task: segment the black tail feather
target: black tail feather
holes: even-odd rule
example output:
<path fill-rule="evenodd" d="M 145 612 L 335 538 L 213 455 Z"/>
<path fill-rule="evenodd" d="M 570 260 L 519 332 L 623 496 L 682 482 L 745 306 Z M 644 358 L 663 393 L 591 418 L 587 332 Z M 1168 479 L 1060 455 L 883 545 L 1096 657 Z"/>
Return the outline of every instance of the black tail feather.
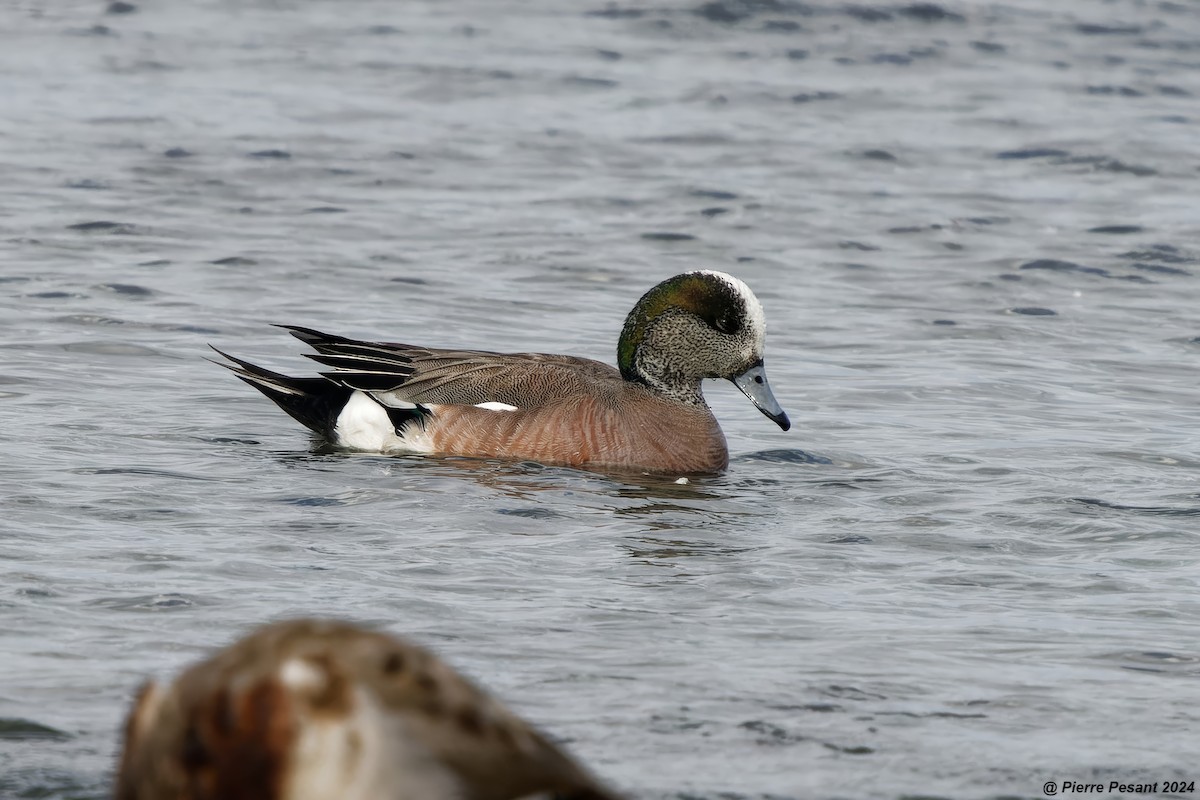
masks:
<path fill-rule="evenodd" d="M 232 363 L 213 362 L 230 370 L 239 378 L 259 391 L 274 402 L 286 413 L 311 430 L 333 440 L 335 426 L 339 415 L 352 394 L 352 389 L 321 377 L 299 378 L 280 374 L 232 356 L 210 345 L 214 351 Z"/>
<path fill-rule="evenodd" d="M 300 326 L 272 323 L 273 326 L 287 331 L 302 341 L 333 339 L 342 338 L 336 336 L 324 333 L 315 329 Z"/>
<path fill-rule="evenodd" d="M 379 367 L 387 367 L 395 370 L 400 374 L 411 374 L 414 357 L 413 352 L 417 351 L 428 354 L 424 349 L 396 343 L 384 343 L 350 339 L 302 327 L 283 325 L 275 325 L 317 350 L 323 356 L 344 358 L 372 365 L 377 372 Z M 310 354 L 310 358 L 320 358 Z"/>
<path fill-rule="evenodd" d="M 363 344 L 363 342 L 305 327 L 279 324 L 272 325 L 287 331 L 296 338 L 307 344 L 315 346 L 321 344 Z"/>
<path fill-rule="evenodd" d="M 393 387 L 401 385 L 405 380 L 413 374 L 414 368 L 411 363 L 411 359 L 402 357 L 385 358 L 355 355 L 335 354 L 331 355 L 322 353 L 312 354 L 306 353 L 305 356 L 322 364 L 341 370 L 369 372 L 379 374 L 390 374 L 396 378 Z"/>

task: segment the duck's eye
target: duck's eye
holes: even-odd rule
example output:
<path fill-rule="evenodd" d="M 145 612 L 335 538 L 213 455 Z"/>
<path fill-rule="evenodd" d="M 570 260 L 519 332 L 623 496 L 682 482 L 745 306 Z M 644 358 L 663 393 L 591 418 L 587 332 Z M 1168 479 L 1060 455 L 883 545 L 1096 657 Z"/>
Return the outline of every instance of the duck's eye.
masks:
<path fill-rule="evenodd" d="M 724 334 L 732 334 L 736 328 L 736 324 L 731 316 L 728 312 L 724 312 L 715 319 L 712 326 L 718 331 Z"/>

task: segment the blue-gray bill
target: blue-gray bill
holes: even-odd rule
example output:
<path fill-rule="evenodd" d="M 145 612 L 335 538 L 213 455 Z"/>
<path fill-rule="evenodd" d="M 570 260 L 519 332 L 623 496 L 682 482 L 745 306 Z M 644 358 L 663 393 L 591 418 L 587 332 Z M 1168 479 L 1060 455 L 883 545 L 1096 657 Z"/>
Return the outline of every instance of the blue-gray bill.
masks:
<path fill-rule="evenodd" d="M 774 396 L 766 377 L 764 364 L 761 362 L 731 380 L 753 403 L 762 413 L 776 423 L 784 431 L 790 430 L 790 421 Z"/>

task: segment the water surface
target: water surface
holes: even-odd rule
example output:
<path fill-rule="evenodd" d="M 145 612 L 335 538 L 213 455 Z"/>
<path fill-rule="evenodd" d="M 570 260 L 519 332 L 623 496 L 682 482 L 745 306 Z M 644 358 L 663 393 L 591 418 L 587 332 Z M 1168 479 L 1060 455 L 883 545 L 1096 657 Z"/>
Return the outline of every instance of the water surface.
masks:
<path fill-rule="evenodd" d="M 0 401 L 5 429 L 0 441 L 0 795 L 93 799 L 107 794 L 123 711 L 146 675 L 166 676 L 265 619 L 329 613 L 371 622 L 434 647 L 634 797 L 1040 797 L 1044 780 L 1193 780 L 1197 724 L 1198 370 L 1200 7 L 1168 2 L 864 4 L 727 1 L 675 4 L 264 2 L 206 1 L 107 13 L 103 2 L 24 3 L 0 9 Z M 783 434 L 726 383 L 707 389 L 734 455 L 727 474 L 687 485 L 518 464 L 326 453 L 267 401 L 205 360 L 208 344 L 285 371 L 313 369 L 272 321 L 432 345 L 568 352 L 611 361 L 624 313 L 658 279 L 701 266 L 737 273 L 767 308 L 769 375 L 795 427 Z"/>

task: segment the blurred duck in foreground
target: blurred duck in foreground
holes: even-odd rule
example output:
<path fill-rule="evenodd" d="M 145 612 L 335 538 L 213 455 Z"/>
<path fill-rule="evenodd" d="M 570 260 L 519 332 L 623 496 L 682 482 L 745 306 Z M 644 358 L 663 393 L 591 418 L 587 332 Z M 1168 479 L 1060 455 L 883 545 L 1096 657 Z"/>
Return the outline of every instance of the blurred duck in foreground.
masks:
<path fill-rule="evenodd" d="M 617 800 L 615 796 L 555 744 L 428 651 L 394 637 L 338 621 L 296 620 L 268 625 L 186 671 L 166 689 L 149 682 L 139 694 L 127 721 L 115 792 L 116 800 L 499 800 L 536 796 L 578 800 Z"/>

